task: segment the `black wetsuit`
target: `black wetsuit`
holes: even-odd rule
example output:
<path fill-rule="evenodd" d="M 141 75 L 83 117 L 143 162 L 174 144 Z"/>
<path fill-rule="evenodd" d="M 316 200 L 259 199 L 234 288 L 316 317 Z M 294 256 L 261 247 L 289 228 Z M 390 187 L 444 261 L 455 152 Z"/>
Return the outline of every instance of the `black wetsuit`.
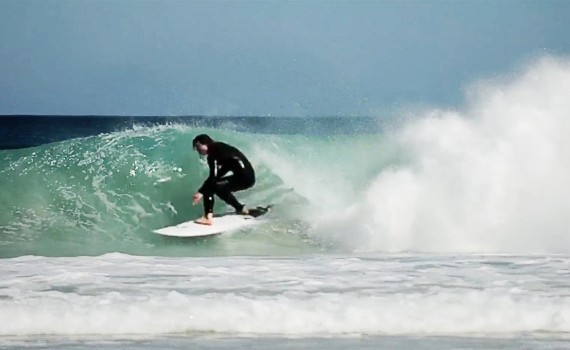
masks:
<path fill-rule="evenodd" d="M 214 142 L 208 146 L 208 152 L 207 159 L 209 167 L 209 175 L 198 191 L 203 194 L 204 206 L 205 214 L 213 213 L 214 201 L 214 194 L 221 198 L 225 202 L 234 208 L 237 212 L 241 212 L 244 206 L 236 198 L 232 192 L 243 190 L 252 187 L 255 183 L 255 174 L 252 166 L 243 153 L 236 148 L 222 142 Z M 231 171 L 231 175 L 225 176 Z"/>

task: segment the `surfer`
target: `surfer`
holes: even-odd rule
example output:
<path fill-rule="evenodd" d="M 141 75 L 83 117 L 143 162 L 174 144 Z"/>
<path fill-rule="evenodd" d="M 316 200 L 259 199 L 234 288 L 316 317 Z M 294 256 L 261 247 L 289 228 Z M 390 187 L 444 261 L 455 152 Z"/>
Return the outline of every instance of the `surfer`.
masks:
<path fill-rule="evenodd" d="M 205 134 L 200 134 L 193 139 L 193 149 L 197 151 L 199 155 L 207 157 L 207 161 L 209 168 L 209 175 L 197 192 L 193 197 L 193 204 L 195 205 L 204 199 L 204 216 L 194 222 L 206 225 L 212 225 L 213 221 L 214 194 L 236 210 L 236 212 L 245 215 L 249 214 L 248 209 L 236 199 L 233 193 L 234 192 L 251 188 L 255 183 L 255 175 L 254 170 L 250 162 L 242 152 L 236 148 L 225 143 L 215 141 L 209 136 Z M 228 175 L 229 171 L 233 174 Z"/>

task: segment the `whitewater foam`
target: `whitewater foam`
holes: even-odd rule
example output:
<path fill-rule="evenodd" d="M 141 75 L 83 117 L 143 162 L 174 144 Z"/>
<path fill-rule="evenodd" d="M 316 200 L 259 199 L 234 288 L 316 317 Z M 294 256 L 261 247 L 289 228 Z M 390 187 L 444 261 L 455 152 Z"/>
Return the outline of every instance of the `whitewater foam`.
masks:
<path fill-rule="evenodd" d="M 334 236 L 339 243 L 351 249 L 395 251 L 470 252 L 520 252 L 527 253 L 570 252 L 570 236 L 567 231 L 570 224 L 570 164 L 570 100 L 567 96 L 570 89 L 570 62 L 566 59 L 544 58 L 507 78 L 475 83 L 469 91 L 465 109 L 456 111 L 434 110 L 427 112 L 391 136 L 393 144 L 403 156 L 400 164 L 384 168 L 374 179 L 349 211 L 328 215 L 316 225 L 315 234 L 321 237 Z M 336 227 L 351 228 L 350 232 L 338 233 Z"/>
<path fill-rule="evenodd" d="M 486 334 L 499 335 L 544 332 L 561 334 L 570 331 L 570 303 L 567 292 L 568 257 L 535 257 L 463 256 L 459 257 L 413 256 L 307 257 L 303 259 L 201 258 L 159 258 L 109 254 L 98 257 L 53 258 L 25 257 L 5 260 L 0 269 L 4 277 L 0 284 L 0 336 L 17 335 L 157 334 L 203 332 L 249 335 L 341 335 L 345 334 L 398 335 L 407 334 L 444 335 Z"/>

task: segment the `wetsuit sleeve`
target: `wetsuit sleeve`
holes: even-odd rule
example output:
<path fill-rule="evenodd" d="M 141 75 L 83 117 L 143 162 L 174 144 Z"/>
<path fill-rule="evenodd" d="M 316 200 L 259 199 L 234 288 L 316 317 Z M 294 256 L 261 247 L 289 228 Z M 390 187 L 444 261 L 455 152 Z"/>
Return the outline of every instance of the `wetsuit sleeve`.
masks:
<path fill-rule="evenodd" d="M 217 174 L 217 166 L 216 161 L 212 158 L 208 157 L 209 175 L 208 177 L 198 191 L 198 192 L 203 194 L 204 195 L 212 194 L 214 190 L 215 182 Z"/>

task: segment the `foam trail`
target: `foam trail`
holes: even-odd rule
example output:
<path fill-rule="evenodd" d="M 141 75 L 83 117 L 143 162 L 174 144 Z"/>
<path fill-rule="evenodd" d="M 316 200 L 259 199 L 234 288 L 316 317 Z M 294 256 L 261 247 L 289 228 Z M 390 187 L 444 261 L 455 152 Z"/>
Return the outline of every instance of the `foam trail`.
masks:
<path fill-rule="evenodd" d="M 345 257 L 321 255 L 308 256 L 302 259 L 245 257 L 209 258 L 173 258 L 136 256 L 115 253 L 94 257 L 52 258 L 30 256 L 8 259 L 0 267 L 0 336 L 70 335 L 151 334 L 213 332 L 237 335 L 341 335 L 346 334 L 393 335 L 405 334 L 444 335 L 487 334 L 502 336 L 515 333 L 548 333 L 560 335 L 570 333 L 570 310 L 568 257 L 550 256 L 542 257 L 466 256 L 395 255 L 383 254 Z"/>
<path fill-rule="evenodd" d="M 145 334 L 178 333 L 191 331 L 254 334 L 284 334 L 295 335 L 361 333 L 370 334 L 436 334 L 449 335 L 471 333 L 494 333 L 529 332 L 547 329 L 557 332 L 567 332 L 570 328 L 568 316 L 568 304 L 560 300 L 549 300 L 545 298 L 515 298 L 474 292 L 466 295 L 458 295 L 442 293 L 438 296 L 428 296 L 417 294 L 406 296 L 361 297 L 357 298 L 325 294 L 303 300 L 279 296 L 266 300 L 233 295 L 213 296 L 188 296 L 172 291 L 162 296 L 132 298 L 119 292 L 110 292 L 102 296 L 76 296 L 63 301 L 63 295 L 55 293 L 51 300 L 47 299 L 31 300 L 25 305 L 1 305 L 5 313 L 0 317 L 4 322 L 0 329 L 0 335 L 23 335 L 46 334 L 58 335 L 101 334 Z"/>
<path fill-rule="evenodd" d="M 510 252 L 539 253 L 543 252 L 570 253 L 570 175 L 570 98 L 570 62 L 566 59 L 543 58 L 519 74 L 504 81 L 481 82 L 473 86 L 468 95 L 468 104 L 464 111 L 431 111 L 405 127 L 393 139 L 407 159 L 405 165 L 385 169 L 374 179 L 361 200 L 343 217 L 318 226 L 316 232 L 325 235 L 339 230 L 334 228 L 351 226 L 350 234 L 342 237 L 342 244 L 354 249 L 379 250 Z"/>

